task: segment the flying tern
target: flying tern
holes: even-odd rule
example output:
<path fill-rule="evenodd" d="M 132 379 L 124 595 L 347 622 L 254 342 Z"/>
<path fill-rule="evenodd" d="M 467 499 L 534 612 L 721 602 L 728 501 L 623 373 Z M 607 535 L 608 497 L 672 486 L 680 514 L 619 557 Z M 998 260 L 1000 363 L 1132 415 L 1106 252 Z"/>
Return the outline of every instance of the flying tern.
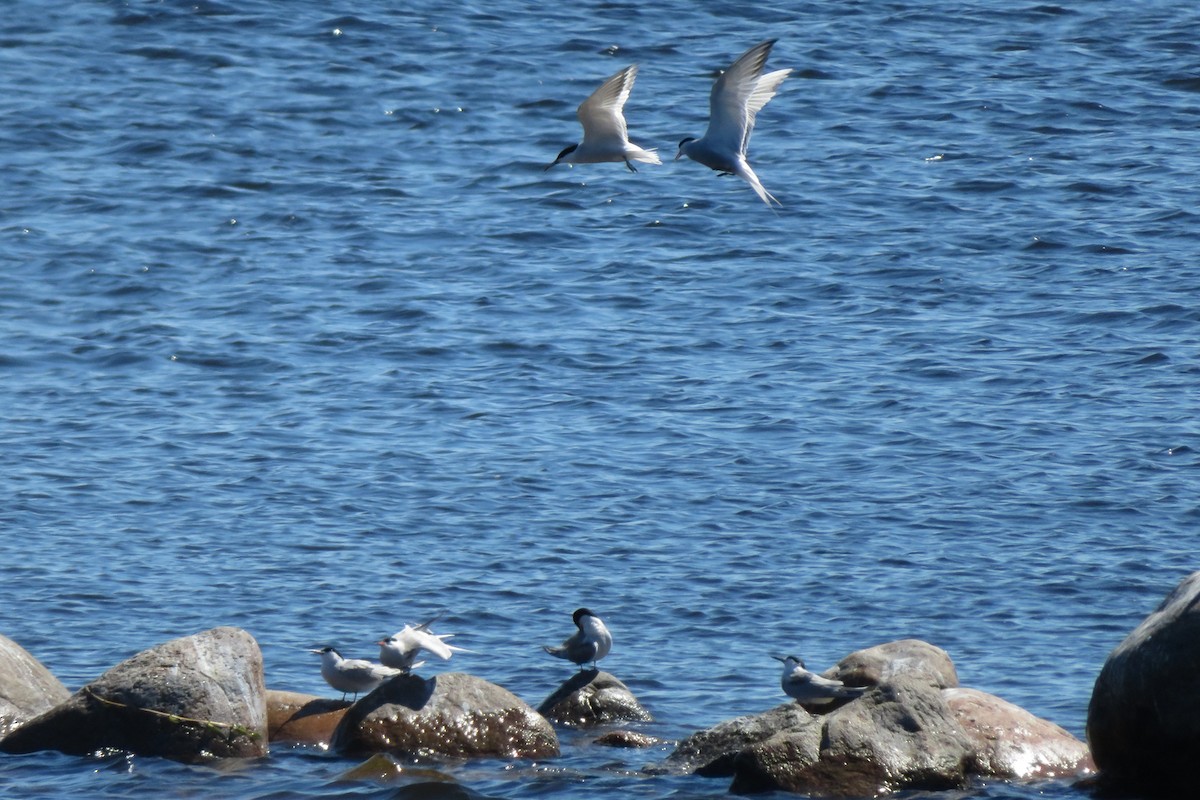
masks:
<path fill-rule="evenodd" d="M 793 656 L 782 657 L 772 656 L 783 663 L 781 679 L 781 687 L 786 694 L 804 704 L 817 703 L 827 703 L 837 699 L 858 697 L 866 691 L 868 687 L 850 687 L 835 679 L 830 679 L 808 671 L 800 658 Z"/>
<path fill-rule="evenodd" d="M 562 150 L 546 170 L 560 163 L 573 164 L 607 162 L 624 162 L 630 171 L 637 172 L 631 161 L 655 164 L 663 163 L 654 149 L 644 149 L 629 142 L 623 109 L 634 83 L 638 67 L 632 64 L 609 78 L 578 107 L 577 116 L 583 128 L 583 140 Z"/>
<path fill-rule="evenodd" d="M 675 161 L 685 156 L 723 174 L 733 174 L 747 181 L 764 203 L 781 205 L 777 199 L 766 190 L 747 161 L 747 149 L 757 114 L 773 97 L 784 79 L 792 72 L 789 68 L 762 74 L 769 52 L 777 40 L 771 39 L 752 47 L 736 60 L 714 83 L 710 96 L 710 121 L 705 133 L 701 138 L 688 137 L 681 140 Z"/>
<path fill-rule="evenodd" d="M 558 646 L 544 646 L 545 651 L 552 655 L 582 666 L 590 661 L 595 669 L 595 662 L 605 657 L 611 649 L 612 637 L 602 620 L 587 608 L 579 608 L 573 614 L 573 620 L 578 630 Z"/>
<path fill-rule="evenodd" d="M 345 659 L 332 645 L 309 651 L 321 656 L 321 675 L 331 687 L 343 693 L 343 701 L 347 693 L 354 693 L 356 700 L 358 694 L 373 690 L 386 680 L 402 673 L 398 670 L 393 669 L 362 659 Z"/>

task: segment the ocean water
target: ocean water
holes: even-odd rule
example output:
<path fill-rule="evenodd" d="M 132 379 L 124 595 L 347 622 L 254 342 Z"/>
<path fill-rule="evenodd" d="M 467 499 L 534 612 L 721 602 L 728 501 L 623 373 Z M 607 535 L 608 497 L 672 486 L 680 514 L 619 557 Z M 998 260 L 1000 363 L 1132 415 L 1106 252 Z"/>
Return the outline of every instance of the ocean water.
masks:
<path fill-rule="evenodd" d="M 0 627 L 74 689 L 147 646 L 219 625 L 242 625 L 262 644 L 269 686 L 328 695 L 309 647 L 330 642 L 352 656 L 375 656 L 374 640 L 440 609 L 469 654 L 430 668 L 464 670 L 504 685 L 536 706 L 572 669 L 538 649 L 570 633 L 570 611 L 586 604 L 606 619 L 616 642 L 603 666 L 627 682 L 657 719 L 643 729 L 667 740 L 783 701 L 774 654 L 795 653 L 820 670 L 859 647 L 915 636 L 947 649 L 964 684 L 995 693 L 1082 735 L 1092 683 L 1106 655 L 1197 562 L 1200 515 L 1200 213 L 1200 8 L 1193 3 L 821 2 L 600 3 L 72 2 L 12 1 L 0 22 Z M 0 757 L 0 792 L 6 797 L 394 797 L 397 788 L 335 780 L 351 763 L 325 752 L 278 748 L 264 761 L 209 769 L 136 758 Z M 562 759 L 538 763 L 482 762 L 445 767 L 469 791 L 502 798 L 721 797 L 726 782 L 638 773 L 669 750 L 613 751 L 566 731 Z M 750 161 L 783 208 L 769 211 L 743 182 L 673 158 L 678 140 L 704 131 L 710 81 L 747 47 L 777 36 L 769 67 L 796 70 L 758 119 Z M 574 109 L 603 79 L 632 62 L 642 67 L 626 110 L 633 142 L 659 149 L 666 163 L 631 174 L 620 163 L 542 169 L 580 135 Z M 980 785 L 954 798 L 1085 798 L 1069 783 Z"/>

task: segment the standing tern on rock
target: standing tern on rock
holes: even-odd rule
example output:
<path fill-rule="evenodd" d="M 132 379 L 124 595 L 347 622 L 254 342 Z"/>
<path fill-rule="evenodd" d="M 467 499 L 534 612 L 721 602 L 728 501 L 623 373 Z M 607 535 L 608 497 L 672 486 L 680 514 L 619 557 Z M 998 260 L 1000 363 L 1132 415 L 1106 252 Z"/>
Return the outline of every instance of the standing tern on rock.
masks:
<path fill-rule="evenodd" d="M 786 694 L 804 704 L 815 703 L 828 703 L 835 699 L 860 697 L 868 687 L 850 687 L 837 680 L 823 677 L 807 670 L 802 660 L 794 656 L 783 657 L 771 656 L 783 663 L 781 686 Z"/>
<path fill-rule="evenodd" d="M 710 97 L 710 121 L 705 134 L 701 138 L 688 137 L 681 141 L 675 161 L 685 156 L 723 174 L 733 174 L 747 181 L 764 203 L 781 205 L 778 200 L 765 189 L 747 161 L 747 150 L 757 113 L 772 99 L 783 80 L 792 72 L 789 68 L 762 74 L 769 52 L 777 40 L 771 39 L 752 47 L 732 64 L 714 83 Z"/>
<path fill-rule="evenodd" d="M 574 164 L 608 162 L 624 162 L 630 171 L 637 172 L 631 161 L 638 161 L 653 164 L 662 164 L 661 160 L 655 151 L 640 148 L 629 141 L 623 109 L 632 88 L 638 69 L 637 65 L 631 65 L 612 76 L 578 107 L 577 116 L 583 128 L 583 140 L 564 149 L 546 170 L 560 163 Z"/>
<path fill-rule="evenodd" d="M 370 692 L 386 680 L 401 674 L 399 670 L 391 669 L 363 659 L 345 659 L 332 645 L 309 651 L 321 656 L 321 675 L 331 687 L 343 693 L 343 701 L 347 693 L 354 693 L 356 701 L 358 693 Z"/>
<path fill-rule="evenodd" d="M 399 632 L 378 642 L 380 649 L 380 661 L 384 666 L 395 668 L 403 672 L 408 672 L 423 665 L 424 661 L 416 661 L 418 654 L 423 651 L 433 654 L 444 660 L 448 660 L 455 653 L 469 653 L 474 651 L 447 644 L 444 639 L 451 638 L 453 634 L 434 634 L 429 627 L 440 617 L 440 614 L 416 626 L 407 625 Z"/>
<path fill-rule="evenodd" d="M 579 608 L 573 614 L 573 620 L 578 630 L 557 647 L 544 646 L 545 650 L 551 655 L 571 661 L 581 667 L 590 661 L 595 669 L 596 662 L 608 655 L 612 644 L 612 637 L 602 620 L 587 608 Z"/>

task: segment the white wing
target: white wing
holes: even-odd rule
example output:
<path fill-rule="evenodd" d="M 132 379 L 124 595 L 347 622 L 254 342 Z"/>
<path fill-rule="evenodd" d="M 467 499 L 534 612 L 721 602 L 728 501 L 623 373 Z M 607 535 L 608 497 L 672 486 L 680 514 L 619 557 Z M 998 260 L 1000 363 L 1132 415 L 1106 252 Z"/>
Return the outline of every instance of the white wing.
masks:
<path fill-rule="evenodd" d="M 630 94 L 638 69 L 637 65 L 631 65 L 612 76 L 578 107 L 577 115 L 584 131 L 584 141 L 612 139 L 623 144 L 627 141 L 627 127 L 623 112 L 623 108 Z"/>
<path fill-rule="evenodd" d="M 762 72 L 771 49 L 777 40 L 771 39 L 754 46 L 736 60 L 714 84 L 710 97 L 710 121 L 705 137 L 716 147 L 744 155 L 757 113 L 774 95 L 782 81 L 790 73 L 790 69 L 774 71 L 763 77 Z"/>

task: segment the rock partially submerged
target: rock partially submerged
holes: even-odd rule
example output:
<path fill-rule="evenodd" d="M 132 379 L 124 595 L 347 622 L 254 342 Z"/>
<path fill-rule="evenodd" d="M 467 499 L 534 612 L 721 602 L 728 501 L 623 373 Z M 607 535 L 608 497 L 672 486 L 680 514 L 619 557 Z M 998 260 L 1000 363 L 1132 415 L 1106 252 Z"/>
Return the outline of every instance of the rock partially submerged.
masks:
<path fill-rule="evenodd" d="M 1191 759 L 1200 744 L 1200 689 L 1196 679 L 1200 663 L 1200 571 L 1187 577 L 1111 652 L 1097 677 L 1088 710 L 1087 735 L 1103 785 L 1121 791 L 1189 796 L 1195 791 L 1195 769 Z"/>
<path fill-rule="evenodd" d="M 116 666 L 55 707 L 22 725 L 0 741 L 0 749 L 15 754 L 51 749 L 80 756 L 114 749 L 191 763 L 229 757 L 255 757 L 267 753 L 266 718 L 261 651 L 251 635 L 240 629 L 224 627 L 171 641 L 145 651 Z"/>
<path fill-rule="evenodd" d="M 25 722 L 50 709 L 70 697 L 70 692 L 46 667 L 23 648 L 5 636 L 0 635 L 0 739 Z"/>
<path fill-rule="evenodd" d="M 684 739 L 664 763 L 664 769 L 732 779 L 730 790 L 739 793 L 780 790 L 822 796 L 873 795 L 909 789 L 938 790 L 964 787 L 973 776 L 1034 778 L 1078 774 L 1089 768 L 1086 746 L 1066 731 L 986 693 L 955 688 L 957 677 L 945 652 L 924 643 L 905 641 L 857 652 L 825 674 L 855 682 L 876 676 L 883 681 L 857 699 L 823 714 L 811 714 L 797 703 L 787 703 L 763 713 L 728 721 Z M 898 664 L 886 664 L 888 654 L 900 657 Z"/>
<path fill-rule="evenodd" d="M 553 757 L 559 754 L 558 738 L 549 722 L 516 696 L 499 686 L 464 673 L 448 673 L 425 679 L 415 675 L 402 675 L 386 682 L 350 707 L 334 733 L 330 747 L 348 754 L 389 753 L 409 758 L 431 757 L 435 758 L 512 757 L 539 758 Z"/>
<path fill-rule="evenodd" d="M 579 672 L 566 681 L 538 707 L 537 711 L 552 722 L 571 726 L 584 727 L 617 722 L 642 721 L 652 721 L 652 716 L 640 703 L 624 683 L 609 673 L 593 669 Z"/>

